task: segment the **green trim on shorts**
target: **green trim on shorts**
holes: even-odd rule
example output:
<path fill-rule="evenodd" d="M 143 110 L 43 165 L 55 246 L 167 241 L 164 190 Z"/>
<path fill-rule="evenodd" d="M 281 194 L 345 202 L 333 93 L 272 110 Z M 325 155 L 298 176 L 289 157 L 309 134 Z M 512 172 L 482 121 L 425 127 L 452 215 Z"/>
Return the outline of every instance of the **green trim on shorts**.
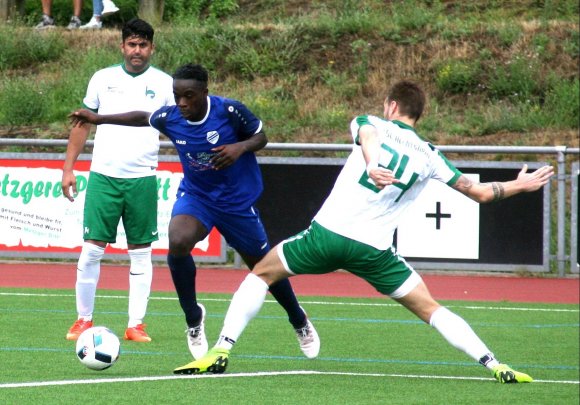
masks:
<path fill-rule="evenodd" d="M 282 246 L 284 257 L 290 271 L 295 274 L 324 274 L 342 269 L 360 277 L 370 283 L 376 290 L 385 295 L 389 295 L 398 289 L 409 277 L 412 273 L 412 268 L 394 249 L 380 250 L 371 246 L 337 234 L 327 229 L 313 221 L 308 229 L 284 241 Z"/>
<path fill-rule="evenodd" d="M 137 245 L 150 243 L 159 239 L 157 225 L 157 180 L 155 175 L 138 178 L 114 178 L 94 172 L 90 172 L 85 198 L 83 225 L 83 239 L 101 241 L 109 243 L 115 243 L 119 221 L 122 220 L 126 235 L 127 243 Z"/>

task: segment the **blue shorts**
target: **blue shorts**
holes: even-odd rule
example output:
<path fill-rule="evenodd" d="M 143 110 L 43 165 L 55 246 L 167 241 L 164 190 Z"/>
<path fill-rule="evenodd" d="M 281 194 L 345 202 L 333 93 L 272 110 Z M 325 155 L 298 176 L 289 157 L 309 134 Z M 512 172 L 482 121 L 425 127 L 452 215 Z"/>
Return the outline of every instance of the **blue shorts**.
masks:
<path fill-rule="evenodd" d="M 225 239 L 227 243 L 239 253 L 244 255 L 261 258 L 270 250 L 268 239 L 257 209 L 252 206 L 244 210 L 232 208 L 226 209 L 210 205 L 210 203 L 205 202 L 194 196 L 184 193 L 178 193 L 177 198 L 172 210 L 172 217 L 179 215 L 188 215 L 197 218 L 206 228 L 210 232 L 214 226 Z"/>

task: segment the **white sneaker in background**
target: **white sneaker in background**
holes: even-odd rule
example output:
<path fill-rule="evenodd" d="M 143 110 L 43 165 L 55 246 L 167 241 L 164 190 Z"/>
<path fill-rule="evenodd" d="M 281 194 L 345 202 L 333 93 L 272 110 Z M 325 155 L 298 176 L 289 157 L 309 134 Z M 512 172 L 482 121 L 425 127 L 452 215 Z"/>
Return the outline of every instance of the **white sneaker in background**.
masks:
<path fill-rule="evenodd" d="M 101 29 L 102 27 L 102 22 L 97 20 L 95 16 L 93 16 L 89 22 L 87 24 L 80 26 L 80 29 Z"/>
<path fill-rule="evenodd" d="M 119 9 L 111 0 L 103 0 L 103 9 L 102 16 L 106 16 L 114 13 L 120 10 Z"/>

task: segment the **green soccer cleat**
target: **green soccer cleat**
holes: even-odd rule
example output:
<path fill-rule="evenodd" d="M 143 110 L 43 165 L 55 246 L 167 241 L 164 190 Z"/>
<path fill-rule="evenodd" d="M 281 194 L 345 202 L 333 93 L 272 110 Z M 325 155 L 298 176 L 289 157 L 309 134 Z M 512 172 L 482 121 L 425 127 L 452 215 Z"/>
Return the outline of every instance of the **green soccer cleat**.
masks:
<path fill-rule="evenodd" d="M 532 377 L 524 373 L 519 372 L 514 370 L 505 364 L 499 364 L 493 368 L 493 373 L 495 378 L 501 383 L 528 383 L 533 381 Z"/>
<path fill-rule="evenodd" d="M 200 374 L 208 372 L 217 374 L 225 371 L 228 364 L 229 350 L 214 347 L 198 360 L 196 360 L 174 370 L 174 374 Z"/>

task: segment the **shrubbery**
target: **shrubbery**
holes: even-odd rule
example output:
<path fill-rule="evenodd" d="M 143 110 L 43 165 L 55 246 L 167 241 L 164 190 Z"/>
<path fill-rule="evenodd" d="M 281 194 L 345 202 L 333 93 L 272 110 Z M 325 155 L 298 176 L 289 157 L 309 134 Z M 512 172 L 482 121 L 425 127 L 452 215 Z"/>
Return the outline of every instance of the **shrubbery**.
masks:
<path fill-rule="evenodd" d="M 349 119 L 360 112 L 379 114 L 385 88 L 394 80 L 406 78 L 418 81 L 428 90 L 431 113 L 422 122 L 422 134 L 461 134 L 477 136 L 496 132 L 578 128 L 579 104 L 578 62 L 579 52 L 577 5 L 575 1 L 550 2 L 524 1 L 510 4 L 496 1 L 452 2 L 410 0 L 393 2 L 340 0 L 305 4 L 291 2 L 216 0 L 177 0 L 165 3 L 165 24 L 157 29 L 154 64 L 171 73 L 181 64 L 192 61 L 204 64 L 211 72 L 211 91 L 241 99 L 258 112 L 268 124 L 271 141 L 306 141 L 323 135 L 328 142 L 339 142 L 345 138 Z M 32 27 L 40 14 L 40 4 L 26 2 L 26 19 L 0 27 L 0 127 L 67 123 L 67 114 L 81 103 L 88 80 L 95 70 L 121 61 L 118 32 L 106 29 L 98 33 L 77 32 L 69 33 L 62 28 L 48 32 L 36 33 Z M 108 19 L 106 25 L 118 26 L 136 14 L 136 1 L 115 0 L 121 11 Z M 70 0 L 54 0 L 54 13 L 57 19 L 66 20 L 71 11 Z M 90 18 L 91 4 L 85 4 L 83 19 Z"/>

